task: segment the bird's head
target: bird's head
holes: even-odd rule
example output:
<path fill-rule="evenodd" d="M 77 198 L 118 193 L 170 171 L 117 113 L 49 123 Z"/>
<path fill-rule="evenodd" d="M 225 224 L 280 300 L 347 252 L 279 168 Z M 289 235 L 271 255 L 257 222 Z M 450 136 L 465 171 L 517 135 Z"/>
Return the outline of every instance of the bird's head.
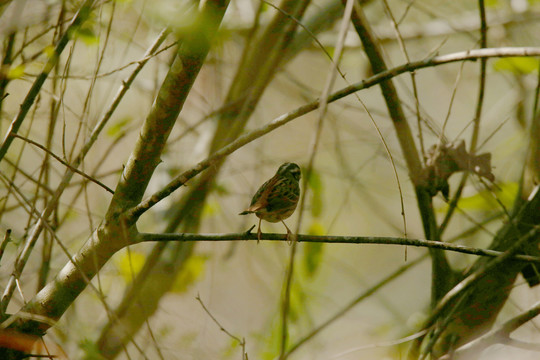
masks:
<path fill-rule="evenodd" d="M 299 181 L 301 177 L 301 172 L 300 168 L 297 164 L 293 163 L 283 163 L 279 168 L 277 172 L 277 174 L 278 174 L 286 176 L 288 175 L 293 177 L 296 181 Z"/>

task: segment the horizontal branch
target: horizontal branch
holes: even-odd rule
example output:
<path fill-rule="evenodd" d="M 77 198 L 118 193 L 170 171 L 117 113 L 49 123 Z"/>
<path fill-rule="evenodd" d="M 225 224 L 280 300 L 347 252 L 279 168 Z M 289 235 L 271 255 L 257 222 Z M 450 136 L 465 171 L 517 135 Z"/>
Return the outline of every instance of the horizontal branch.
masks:
<path fill-rule="evenodd" d="M 480 256 L 497 257 L 502 256 L 504 252 L 486 249 L 481 249 L 457 244 L 453 244 L 435 241 L 394 237 L 374 237 L 352 236 L 321 236 L 297 234 L 295 240 L 299 242 L 322 243 L 351 244 L 373 244 L 396 245 L 423 247 L 451 251 Z M 179 241 L 185 242 L 202 241 L 238 241 L 257 240 L 257 233 L 251 233 L 251 229 L 247 232 L 239 233 L 217 234 L 170 233 L 161 234 L 149 233 L 139 233 L 134 243 L 150 242 Z M 287 241 L 287 234 L 265 233 L 261 234 L 261 240 L 274 241 Z M 540 263 L 540 257 L 519 254 L 512 257 L 516 260 L 535 263 Z"/>

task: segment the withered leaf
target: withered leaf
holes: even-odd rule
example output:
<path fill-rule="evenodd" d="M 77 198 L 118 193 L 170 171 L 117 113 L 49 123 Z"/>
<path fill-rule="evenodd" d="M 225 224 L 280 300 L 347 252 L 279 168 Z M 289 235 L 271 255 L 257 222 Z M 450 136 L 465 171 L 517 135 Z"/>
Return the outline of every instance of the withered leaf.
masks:
<path fill-rule="evenodd" d="M 491 161 L 491 153 L 486 153 L 475 155 L 467 152 L 464 140 L 450 143 L 442 143 L 434 145 L 428 150 L 426 161 L 426 166 L 422 171 L 419 184 L 425 188 L 431 196 L 435 196 L 440 190 L 446 199 L 448 199 L 449 191 L 448 178 L 453 174 L 460 171 L 469 171 L 492 182 L 496 179 L 492 172 Z"/>

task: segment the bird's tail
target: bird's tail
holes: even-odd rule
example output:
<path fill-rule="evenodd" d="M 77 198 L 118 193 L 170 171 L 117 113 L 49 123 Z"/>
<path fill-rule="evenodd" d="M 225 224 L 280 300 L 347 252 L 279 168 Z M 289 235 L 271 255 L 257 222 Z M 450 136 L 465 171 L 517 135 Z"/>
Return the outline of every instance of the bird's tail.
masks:
<path fill-rule="evenodd" d="M 245 215 L 249 214 L 254 213 L 254 211 L 246 210 L 238 214 L 241 215 Z"/>

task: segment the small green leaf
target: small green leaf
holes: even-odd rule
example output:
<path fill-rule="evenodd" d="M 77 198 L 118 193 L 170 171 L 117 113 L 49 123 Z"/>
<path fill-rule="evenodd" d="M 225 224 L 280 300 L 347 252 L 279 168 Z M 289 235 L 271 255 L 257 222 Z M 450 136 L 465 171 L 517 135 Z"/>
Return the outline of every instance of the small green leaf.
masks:
<path fill-rule="evenodd" d="M 263 2 L 260 9 L 261 13 L 265 13 L 266 12 L 270 10 L 268 9 L 274 9 L 269 6 L 271 5 L 269 5 L 265 2 Z"/>
<path fill-rule="evenodd" d="M 303 290 L 298 283 L 294 283 L 291 287 L 290 298 L 289 313 L 289 317 L 292 324 L 297 323 L 303 313 L 304 305 L 306 296 Z"/>
<path fill-rule="evenodd" d="M 72 29 L 69 34 L 72 39 L 78 39 L 83 41 L 87 45 L 91 46 L 95 45 L 99 43 L 99 37 L 95 33 L 93 29 L 93 21 L 87 19 L 80 27 Z"/>
<path fill-rule="evenodd" d="M 17 66 L 15 66 L 10 68 L 8 73 L 7 76 L 8 79 L 17 79 L 23 76 L 26 66 L 25 64 L 21 64 Z"/>
<path fill-rule="evenodd" d="M 262 332 L 261 338 L 262 336 L 261 343 L 265 345 L 256 358 L 263 360 L 272 360 L 276 358 L 276 353 L 278 353 L 280 348 L 281 332 L 281 324 L 278 316 L 273 316 L 270 320 L 270 325 L 267 326 L 270 328 L 263 332 Z"/>
<path fill-rule="evenodd" d="M 213 216 L 220 213 L 221 209 L 220 204 L 216 201 L 206 201 L 203 207 L 202 215 L 204 218 Z"/>
<path fill-rule="evenodd" d="M 47 45 L 42 51 L 46 56 L 50 58 L 54 56 L 56 56 L 55 49 L 55 47 L 51 45 Z"/>
<path fill-rule="evenodd" d="M 131 123 L 132 119 L 131 117 L 127 116 L 120 119 L 115 122 L 108 128 L 106 133 L 108 137 L 117 138 L 125 135 L 127 125 Z"/>
<path fill-rule="evenodd" d="M 309 277 L 313 277 L 319 267 L 323 253 L 324 243 L 307 243 L 304 248 L 304 255 L 303 262 L 304 268 L 308 276 Z"/>
<path fill-rule="evenodd" d="M 313 169 L 308 180 L 308 185 L 311 191 L 311 215 L 314 217 L 318 217 L 321 215 L 323 207 L 322 192 L 323 194 L 323 187 L 321 178 L 318 172 L 314 169 Z"/>
<path fill-rule="evenodd" d="M 314 235 L 321 236 L 326 234 L 326 230 L 323 225 L 319 222 L 317 221 L 313 221 L 307 231 L 309 235 Z"/>
<path fill-rule="evenodd" d="M 172 291 L 178 293 L 182 293 L 186 291 L 191 284 L 192 284 L 204 274 L 205 263 L 209 257 L 205 255 L 191 255 L 186 261 L 184 267 L 178 275 L 173 286 Z"/>
<path fill-rule="evenodd" d="M 87 360 L 105 360 L 106 358 L 101 355 L 99 348 L 95 342 L 91 340 L 87 339 L 83 339 L 79 344 L 79 348 L 83 351 L 84 355 L 83 355 L 82 359 Z"/>
<path fill-rule="evenodd" d="M 216 183 L 213 188 L 213 192 L 214 190 L 218 195 L 222 196 L 223 195 L 227 195 L 229 194 L 229 190 L 228 189 L 225 185 L 218 183 Z"/>
<path fill-rule="evenodd" d="M 330 56 L 331 57 L 333 58 L 334 57 L 334 53 L 336 49 L 334 46 L 326 46 L 325 48 L 327 52 Z"/>
<path fill-rule="evenodd" d="M 122 253 L 120 256 L 115 257 L 115 261 L 120 274 L 124 279 L 127 284 L 132 281 L 134 276 L 140 271 L 144 264 L 146 259 L 146 255 L 142 253 L 131 250 L 132 251 Z"/>
<path fill-rule="evenodd" d="M 495 200 L 494 195 L 507 209 L 512 206 L 518 191 L 518 184 L 514 182 L 508 182 L 506 183 L 500 183 L 490 191 L 491 190 L 483 190 L 469 197 L 464 197 L 459 200 L 458 205 L 461 209 L 472 211 L 487 211 L 500 210 L 500 204 Z M 448 209 L 446 204 L 443 209 L 444 210 Z"/>
<path fill-rule="evenodd" d="M 501 58 L 494 62 L 493 66 L 494 70 L 502 72 L 510 72 L 516 74 L 528 74 L 533 72 L 538 69 L 539 64 L 538 59 L 530 57 L 510 57 L 506 58 Z"/>

